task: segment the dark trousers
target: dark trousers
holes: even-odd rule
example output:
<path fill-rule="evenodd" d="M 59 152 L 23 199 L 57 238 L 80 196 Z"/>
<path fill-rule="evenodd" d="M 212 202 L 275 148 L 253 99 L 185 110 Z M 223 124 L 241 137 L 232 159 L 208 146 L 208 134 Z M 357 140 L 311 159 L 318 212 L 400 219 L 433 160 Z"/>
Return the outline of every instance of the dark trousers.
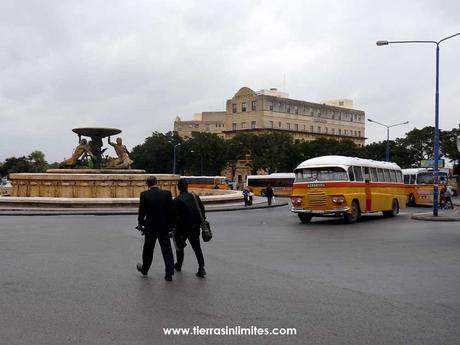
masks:
<path fill-rule="evenodd" d="M 155 245 L 157 238 L 160 245 L 165 265 L 165 275 L 169 276 L 174 274 L 174 259 L 170 239 L 168 234 L 160 234 L 153 232 L 145 232 L 145 238 L 142 255 L 143 261 L 143 270 L 147 273 L 151 265 L 153 258 L 153 254 Z"/>
<path fill-rule="evenodd" d="M 268 205 L 271 205 L 272 204 L 272 200 L 273 196 L 267 196 Z"/>
<path fill-rule="evenodd" d="M 193 235 L 187 236 L 188 241 L 192 247 L 195 253 L 199 267 L 204 267 L 205 263 L 204 264 L 204 259 L 200 244 L 200 240 L 199 235 Z M 177 264 L 180 268 L 182 266 L 184 259 L 184 251 L 183 249 L 181 250 L 176 250 Z"/>

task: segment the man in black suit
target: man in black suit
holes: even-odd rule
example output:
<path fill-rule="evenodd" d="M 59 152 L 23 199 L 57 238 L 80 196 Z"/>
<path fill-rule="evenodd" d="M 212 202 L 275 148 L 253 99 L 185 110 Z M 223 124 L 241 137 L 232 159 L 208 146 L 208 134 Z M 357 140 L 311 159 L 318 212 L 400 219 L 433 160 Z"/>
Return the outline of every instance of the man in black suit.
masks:
<path fill-rule="evenodd" d="M 174 199 L 174 204 L 176 224 L 176 232 L 178 236 L 182 236 L 184 240 L 188 239 L 196 256 L 198 264 L 198 271 L 195 275 L 203 279 L 206 274 L 204 258 L 200 244 L 200 226 L 202 222 L 202 218 L 205 219 L 205 210 L 201 200 L 198 196 L 188 192 L 188 185 L 186 179 L 181 179 L 178 184 L 178 188 L 180 192 L 179 196 Z M 177 263 L 173 266 L 179 273 L 181 270 L 184 258 L 184 249 L 176 249 Z"/>
<path fill-rule="evenodd" d="M 157 185 L 157 181 L 156 177 L 152 176 L 147 179 L 147 185 L 149 189 L 140 194 L 140 200 L 138 216 L 138 227 L 144 233 L 145 237 L 142 256 L 143 260 L 142 264 L 138 263 L 137 268 L 145 277 L 151 265 L 153 257 L 153 253 L 156 241 L 158 239 L 161 249 L 165 265 L 165 280 L 172 281 L 172 276 L 174 273 L 174 261 L 169 234 L 171 228 L 173 223 L 173 202 L 171 192 L 159 189 Z"/>

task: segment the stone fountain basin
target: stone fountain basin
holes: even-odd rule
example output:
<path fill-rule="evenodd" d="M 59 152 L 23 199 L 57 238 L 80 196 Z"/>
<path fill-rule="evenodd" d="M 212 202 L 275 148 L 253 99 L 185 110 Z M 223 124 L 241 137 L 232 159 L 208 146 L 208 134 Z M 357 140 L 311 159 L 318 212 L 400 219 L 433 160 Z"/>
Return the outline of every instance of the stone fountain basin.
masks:
<path fill-rule="evenodd" d="M 76 128 L 72 130 L 75 133 L 82 136 L 91 137 L 106 138 L 104 137 L 112 136 L 118 134 L 122 132 L 120 129 L 111 128 L 95 127 L 86 127 L 82 128 Z"/>

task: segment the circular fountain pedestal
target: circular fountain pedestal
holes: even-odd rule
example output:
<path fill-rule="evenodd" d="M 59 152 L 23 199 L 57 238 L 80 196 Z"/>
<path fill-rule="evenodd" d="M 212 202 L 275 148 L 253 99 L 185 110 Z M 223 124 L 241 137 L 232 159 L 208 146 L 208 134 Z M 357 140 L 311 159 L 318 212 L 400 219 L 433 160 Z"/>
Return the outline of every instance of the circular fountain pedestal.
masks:
<path fill-rule="evenodd" d="M 177 195 L 177 183 L 180 179 L 180 175 L 164 174 L 146 174 L 142 171 L 122 170 L 99 170 L 69 169 L 65 171 L 61 169 L 56 169 L 46 173 L 20 173 L 10 174 L 12 186 L 12 197 L 19 197 L 73 198 L 138 198 L 140 193 L 147 189 L 146 180 L 149 176 L 156 176 L 158 180 L 158 185 L 160 189 L 168 190 L 172 193 L 173 197 Z"/>

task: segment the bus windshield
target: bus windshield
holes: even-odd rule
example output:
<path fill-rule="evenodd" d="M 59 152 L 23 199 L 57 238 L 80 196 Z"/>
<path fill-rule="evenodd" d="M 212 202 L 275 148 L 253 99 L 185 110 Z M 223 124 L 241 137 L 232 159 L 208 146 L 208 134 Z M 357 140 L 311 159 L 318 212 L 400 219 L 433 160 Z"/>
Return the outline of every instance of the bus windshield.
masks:
<path fill-rule="evenodd" d="M 417 178 L 417 184 L 434 184 L 434 173 L 430 171 L 431 172 L 422 172 L 418 173 Z M 438 177 L 439 175 L 439 182 L 444 184 L 447 180 L 447 174 L 444 172 L 439 172 Z"/>
<path fill-rule="evenodd" d="M 295 171 L 296 178 L 296 182 L 302 182 L 325 181 L 348 181 L 348 177 L 347 173 L 343 168 L 339 167 L 321 167 L 319 168 L 309 168 L 299 169 Z"/>

